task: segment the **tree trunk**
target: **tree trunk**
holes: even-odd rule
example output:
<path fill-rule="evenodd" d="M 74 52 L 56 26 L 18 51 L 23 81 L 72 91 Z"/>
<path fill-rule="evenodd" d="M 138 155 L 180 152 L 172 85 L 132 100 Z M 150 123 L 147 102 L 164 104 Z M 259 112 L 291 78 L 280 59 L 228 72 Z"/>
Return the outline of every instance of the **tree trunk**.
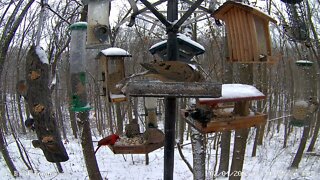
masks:
<path fill-rule="evenodd" d="M 227 177 L 227 173 L 229 170 L 229 163 L 230 151 L 230 147 L 231 131 L 223 131 L 221 135 L 221 147 L 220 162 L 219 166 L 218 175 L 226 175 Z"/>
<path fill-rule="evenodd" d="M 238 129 L 240 130 L 235 130 L 235 134 L 234 145 L 232 161 L 230 172 L 229 176 L 230 176 L 229 180 L 234 180 L 241 179 L 241 175 L 243 166 L 244 159 L 246 147 L 246 143 L 249 131 L 249 129 Z M 253 65 L 251 64 L 239 64 L 239 69 L 240 83 L 251 84 L 253 83 Z M 234 106 L 234 113 L 241 116 L 248 116 L 249 114 L 249 102 L 247 101 L 242 101 L 240 102 L 236 102 Z"/>
<path fill-rule="evenodd" d="M 229 176 L 230 174 L 229 180 L 240 180 L 243 167 L 245 150 L 246 150 L 246 143 L 249 131 L 248 129 L 242 129 L 240 130 L 236 130 L 235 133 L 234 147 L 232 161 L 230 172 Z"/>
<path fill-rule="evenodd" d="M 79 124 L 78 122 L 80 133 L 81 131 L 81 144 L 83 152 L 85 162 L 89 178 L 89 179 L 96 180 L 102 180 L 102 179 L 99 168 L 97 162 L 96 157 L 94 154 L 94 150 L 92 142 L 92 138 L 90 126 L 88 119 L 89 112 L 87 111 L 85 111 L 78 114 L 78 117 L 80 120 Z"/>
<path fill-rule="evenodd" d="M 314 130 L 313 135 L 308 148 L 307 151 L 308 152 L 309 152 L 313 151 L 317 138 L 319 133 L 320 125 L 320 112 L 318 109 L 318 112 L 316 120 L 316 124 Z"/>
<path fill-rule="evenodd" d="M 4 159 L 12 175 L 12 176 L 17 177 L 19 176 L 19 172 L 17 170 L 10 156 L 6 146 L 5 144 L 2 128 L 0 128 L 0 149 Z"/>
<path fill-rule="evenodd" d="M 196 130 L 193 128 L 191 128 L 191 137 L 193 156 L 193 179 L 198 180 L 205 180 L 205 168 L 206 152 L 205 139 L 204 135 L 200 133 Z"/>
<path fill-rule="evenodd" d="M 300 162 L 302 158 L 303 153 L 306 145 L 310 130 L 310 125 L 308 125 L 304 127 L 302 137 L 300 141 L 300 144 L 296 154 L 293 161 L 291 165 L 291 168 L 298 168 Z"/>

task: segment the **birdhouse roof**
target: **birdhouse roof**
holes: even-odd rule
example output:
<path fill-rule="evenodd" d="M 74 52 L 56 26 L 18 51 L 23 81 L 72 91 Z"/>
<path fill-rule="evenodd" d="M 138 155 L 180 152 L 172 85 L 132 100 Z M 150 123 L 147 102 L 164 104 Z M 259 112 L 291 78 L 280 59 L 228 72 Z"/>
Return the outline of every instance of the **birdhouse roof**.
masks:
<path fill-rule="evenodd" d="M 247 12 L 255 15 L 261 18 L 274 23 L 277 23 L 277 21 L 267 14 L 263 12 L 256 8 L 246 4 L 240 3 L 242 2 L 227 1 L 215 11 L 212 15 L 214 17 L 218 19 L 225 20 L 225 14 L 226 14 L 231 10 L 234 8 L 238 8 L 243 10 Z"/>
<path fill-rule="evenodd" d="M 112 48 L 108 48 L 101 51 L 100 53 L 107 57 L 132 57 L 132 55 L 130 53 L 123 49 L 115 47 L 110 47 Z"/>
<path fill-rule="evenodd" d="M 184 44 L 188 46 L 191 46 L 194 50 L 195 55 L 199 55 L 204 53 L 205 52 L 205 48 L 200 44 L 195 41 L 194 41 L 188 37 L 183 34 L 178 33 L 177 35 L 177 39 L 179 44 Z M 166 48 L 167 46 L 167 40 L 163 40 L 165 41 L 162 41 L 153 45 L 149 50 L 152 54 L 154 54 L 158 51 L 162 51 L 161 50 Z"/>

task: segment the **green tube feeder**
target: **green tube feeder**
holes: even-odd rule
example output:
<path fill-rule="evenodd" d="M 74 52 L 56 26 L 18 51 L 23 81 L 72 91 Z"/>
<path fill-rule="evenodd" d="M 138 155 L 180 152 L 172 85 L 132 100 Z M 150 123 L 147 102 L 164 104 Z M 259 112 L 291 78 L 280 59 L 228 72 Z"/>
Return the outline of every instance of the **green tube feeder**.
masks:
<path fill-rule="evenodd" d="M 70 62 L 71 84 L 72 91 L 71 100 L 71 110 L 75 112 L 82 112 L 87 111 L 91 109 L 87 102 L 86 85 L 86 75 L 85 71 L 86 55 L 86 40 L 87 22 L 77 22 L 70 26 L 71 33 L 70 52 Z"/>

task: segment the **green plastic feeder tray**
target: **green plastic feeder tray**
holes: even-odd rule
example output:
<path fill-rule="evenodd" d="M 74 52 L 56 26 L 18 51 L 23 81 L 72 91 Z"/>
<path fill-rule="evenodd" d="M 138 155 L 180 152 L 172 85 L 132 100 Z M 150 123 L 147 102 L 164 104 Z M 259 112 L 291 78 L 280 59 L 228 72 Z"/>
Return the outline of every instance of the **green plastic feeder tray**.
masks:
<path fill-rule="evenodd" d="M 289 124 L 293 126 L 299 127 L 303 127 L 307 125 L 307 124 L 306 120 L 298 120 L 294 118 L 291 119 Z"/>
<path fill-rule="evenodd" d="M 83 106 L 85 107 L 72 107 L 71 110 L 75 112 L 82 112 L 91 110 L 92 108 L 88 106 Z"/>
<path fill-rule="evenodd" d="M 88 25 L 87 26 L 87 22 L 77 22 L 75 23 L 71 25 L 70 25 L 69 29 L 72 30 L 86 30 Z"/>

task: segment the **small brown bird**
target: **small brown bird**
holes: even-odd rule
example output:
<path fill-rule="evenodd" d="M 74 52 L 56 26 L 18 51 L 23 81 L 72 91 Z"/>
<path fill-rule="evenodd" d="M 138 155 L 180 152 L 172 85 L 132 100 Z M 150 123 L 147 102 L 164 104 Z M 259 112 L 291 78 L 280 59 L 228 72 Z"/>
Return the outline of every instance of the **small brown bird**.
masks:
<path fill-rule="evenodd" d="M 149 77 L 157 79 L 161 81 L 185 82 L 199 82 L 204 80 L 203 76 L 195 65 L 179 61 L 162 61 L 160 62 L 141 63 L 141 64 L 144 68 L 148 70 L 148 73 L 145 74 L 146 77 Z"/>
<path fill-rule="evenodd" d="M 119 138 L 120 140 L 120 138 L 117 134 L 113 134 L 111 135 L 110 135 L 98 141 L 98 146 L 94 153 L 95 154 L 101 146 L 110 145 L 114 145 Z"/>

